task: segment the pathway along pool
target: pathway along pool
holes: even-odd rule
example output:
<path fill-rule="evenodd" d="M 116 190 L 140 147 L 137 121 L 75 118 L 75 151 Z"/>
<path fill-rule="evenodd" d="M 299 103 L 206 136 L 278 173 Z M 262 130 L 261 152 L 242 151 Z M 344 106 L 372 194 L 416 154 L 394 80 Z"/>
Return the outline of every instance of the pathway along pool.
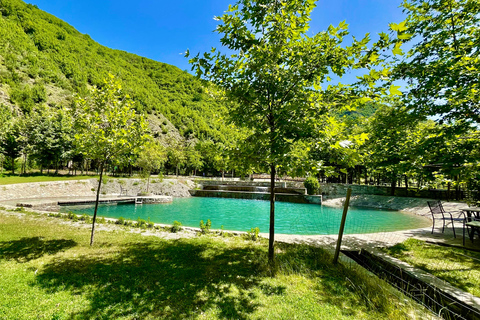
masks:
<path fill-rule="evenodd" d="M 269 232 L 269 201 L 216 198 L 192 197 L 188 198 L 174 198 L 173 203 L 136 205 L 132 204 L 116 205 L 99 205 L 97 216 L 111 218 L 122 218 L 135 220 L 139 218 L 162 224 L 172 224 L 175 220 L 181 222 L 183 226 L 198 227 L 201 219 L 205 222 L 210 219 L 212 223 L 211 229 L 219 229 L 223 226 L 224 230 L 248 231 L 252 228 L 259 227 L 261 232 Z M 343 209 L 329 207 L 313 204 L 304 204 L 281 202 L 275 202 L 275 233 L 282 234 L 315 235 L 337 234 Z M 425 218 L 393 211 L 378 210 L 355 208 L 350 208 L 348 212 L 345 233 L 351 234 L 360 233 L 370 233 L 403 230 L 425 227 L 430 225 L 429 220 Z M 61 212 L 73 212 L 77 214 L 85 213 L 93 216 L 94 207 L 87 206 L 61 207 Z"/>

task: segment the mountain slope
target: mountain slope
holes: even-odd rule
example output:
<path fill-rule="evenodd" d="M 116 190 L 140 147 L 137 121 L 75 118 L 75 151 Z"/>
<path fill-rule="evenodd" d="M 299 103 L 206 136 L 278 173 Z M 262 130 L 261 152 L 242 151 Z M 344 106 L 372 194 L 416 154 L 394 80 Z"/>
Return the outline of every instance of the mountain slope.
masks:
<path fill-rule="evenodd" d="M 223 142 L 231 133 L 229 127 L 220 120 L 226 109 L 206 92 L 206 84 L 176 67 L 122 51 L 110 49 L 95 42 L 87 34 L 82 34 L 63 21 L 37 8 L 20 0 L 0 0 L 0 103 L 16 107 L 26 114 L 37 104 L 47 103 L 52 106 L 68 105 L 76 93 L 85 93 L 90 86 L 100 85 L 109 72 L 122 81 L 126 93 L 133 97 L 137 110 L 159 116 L 161 132 L 157 132 L 158 136 L 172 129 L 170 122 L 184 138 L 195 138 Z"/>

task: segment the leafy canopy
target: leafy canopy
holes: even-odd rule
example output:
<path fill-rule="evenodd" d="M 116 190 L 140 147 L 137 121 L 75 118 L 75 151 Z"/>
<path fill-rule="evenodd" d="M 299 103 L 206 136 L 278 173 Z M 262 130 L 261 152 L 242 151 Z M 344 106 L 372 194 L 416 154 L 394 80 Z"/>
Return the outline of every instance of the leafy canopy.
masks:
<path fill-rule="evenodd" d="M 247 139 L 250 146 L 254 144 L 253 152 L 261 158 L 266 159 L 268 164 L 280 164 L 293 145 L 295 141 L 312 138 L 318 135 L 323 127 L 319 117 L 331 108 L 355 104 L 357 97 L 348 86 L 328 84 L 330 74 L 341 76 L 350 68 L 359 68 L 376 59 L 372 59 L 373 52 L 367 49 L 368 36 L 358 42 L 355 38 L 350 46 L 342 44 L 348 33 L 346 22 L 341 22 L 338 27 L 330 26 L 327 30 L 311 36 L 307 35 L 311 12 L 316 2 L 312 0 L 280 1 L 276 0 L 264 0 L 260 1 L 242 0 L 230 7 L 224 15 L 216 18 L 220 23 L 215 31 L 222 34 L 221 43 L 234 54 L 229 55 L 220 53 L 214 48 L 202 56 L 198 55 L 190 60 L 198 75 L 210 80 L 225 90 L 225 94 L 233 101 L 230 111 L 231 119 L 235 124 L 251 129 L 251 138 Z"/>
<path fill-rule="evenodd" d="M 404 24 L 407 33 L 416 35 L 411 41 L 418 41 L 409 52 L 406 58 L 397 65 L 394 73 L 396 78 L 406 80 L 411 88 L 406 100 L 415 110 L 426 115 L 435 116 L 446 122 L 469 123 L 480 123 L 479 93 L 480 73 L 480 54 L 478 49 L 480 38 L 480 2 L 476 0 L 410 0 L 403 3 L 404 11 L 409 15 Z"/>
<path fill-rule="evenodd" d="M 92 89 L 90 97 L 77 97 L 73 111 L 73 118 L 75 122 L 75 128 L 77 131 L 75 135 L 75 143 L 78 150 L 88 158 L 95 160 L 99 160 L 103 162 L 112 160 L 119 161 L 125 160 L 130 155 L 137 152 L 147 140 L 146 130 L 147 124 L 143 116 L 136 114 L 133 108 L 133 103 L 129 96 L 122 93 L 121 86 L 119 82 L 115 80 L 114 76 L 110 75 L 102 88 L 96 87 Z"/>

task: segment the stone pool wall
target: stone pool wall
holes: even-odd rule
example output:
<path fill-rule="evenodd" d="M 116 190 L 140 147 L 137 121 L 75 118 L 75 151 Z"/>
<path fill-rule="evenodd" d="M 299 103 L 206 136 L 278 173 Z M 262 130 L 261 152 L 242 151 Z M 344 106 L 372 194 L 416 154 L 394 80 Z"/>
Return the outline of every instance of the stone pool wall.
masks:
<path fill-rule="evenodd" d="M 96 190 L 98 183 L 98 179 L 88 179 L 86 180 L 56 181 L 46 182 L 27 183 L 7 185 L 0 186 L 0 201 L 19 199 L 50 198 L 59 197 L 91 197 L 96 195 Z M 196 187 L 195 183 L 191 180 L 185 179 L 164 179 L 152 178 L 150 181 L 149 192 L 161 195 L 180 197 L 190 197 L 188 190 Z M 136 195 L 140 192 L 146 192 L 146 181 L 143 179 L 114 179 L 108 178 L 102 183 L 101 192 L 102 195 L 119 195 L 123 189 L 128 195 Z"/>

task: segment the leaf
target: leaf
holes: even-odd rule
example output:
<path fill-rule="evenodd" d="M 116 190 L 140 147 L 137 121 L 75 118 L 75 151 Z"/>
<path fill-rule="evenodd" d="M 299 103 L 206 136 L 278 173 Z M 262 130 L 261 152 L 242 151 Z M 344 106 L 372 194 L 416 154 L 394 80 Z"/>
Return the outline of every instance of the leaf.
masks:
<path fill-rule="evenodd" d="M 401 42 L 397 42 L 395 45 L 393 50 L 392 51 L 393 54 L 396 55 L 403 55 L 403 52 L 401 48 L 400 48 L 402 43 Z"/>
<path fill-rule="evenodd" d="M 406 23 L 406 21 L 404 21 L 398 24 L 392 23 L 389 25 L 390 27 L 393 31 L 402 32 L 407 30 Z"/>
<path fill-rule="evenodd" d="M 397 89 L 401 87 L 399 86 L 394 86 L 393 83 L 390 87 L 389 92 L 390 90 L 390 94 L 391 96 L 394 95 L 402 95 L 402 92 Z"/>
<path fill-rule="evenodd" d="M 398 39 L 404 40 L 408 40 L 414 35 L 412 34 L 400 34 L 396 37 L 398 37 Z"/>

